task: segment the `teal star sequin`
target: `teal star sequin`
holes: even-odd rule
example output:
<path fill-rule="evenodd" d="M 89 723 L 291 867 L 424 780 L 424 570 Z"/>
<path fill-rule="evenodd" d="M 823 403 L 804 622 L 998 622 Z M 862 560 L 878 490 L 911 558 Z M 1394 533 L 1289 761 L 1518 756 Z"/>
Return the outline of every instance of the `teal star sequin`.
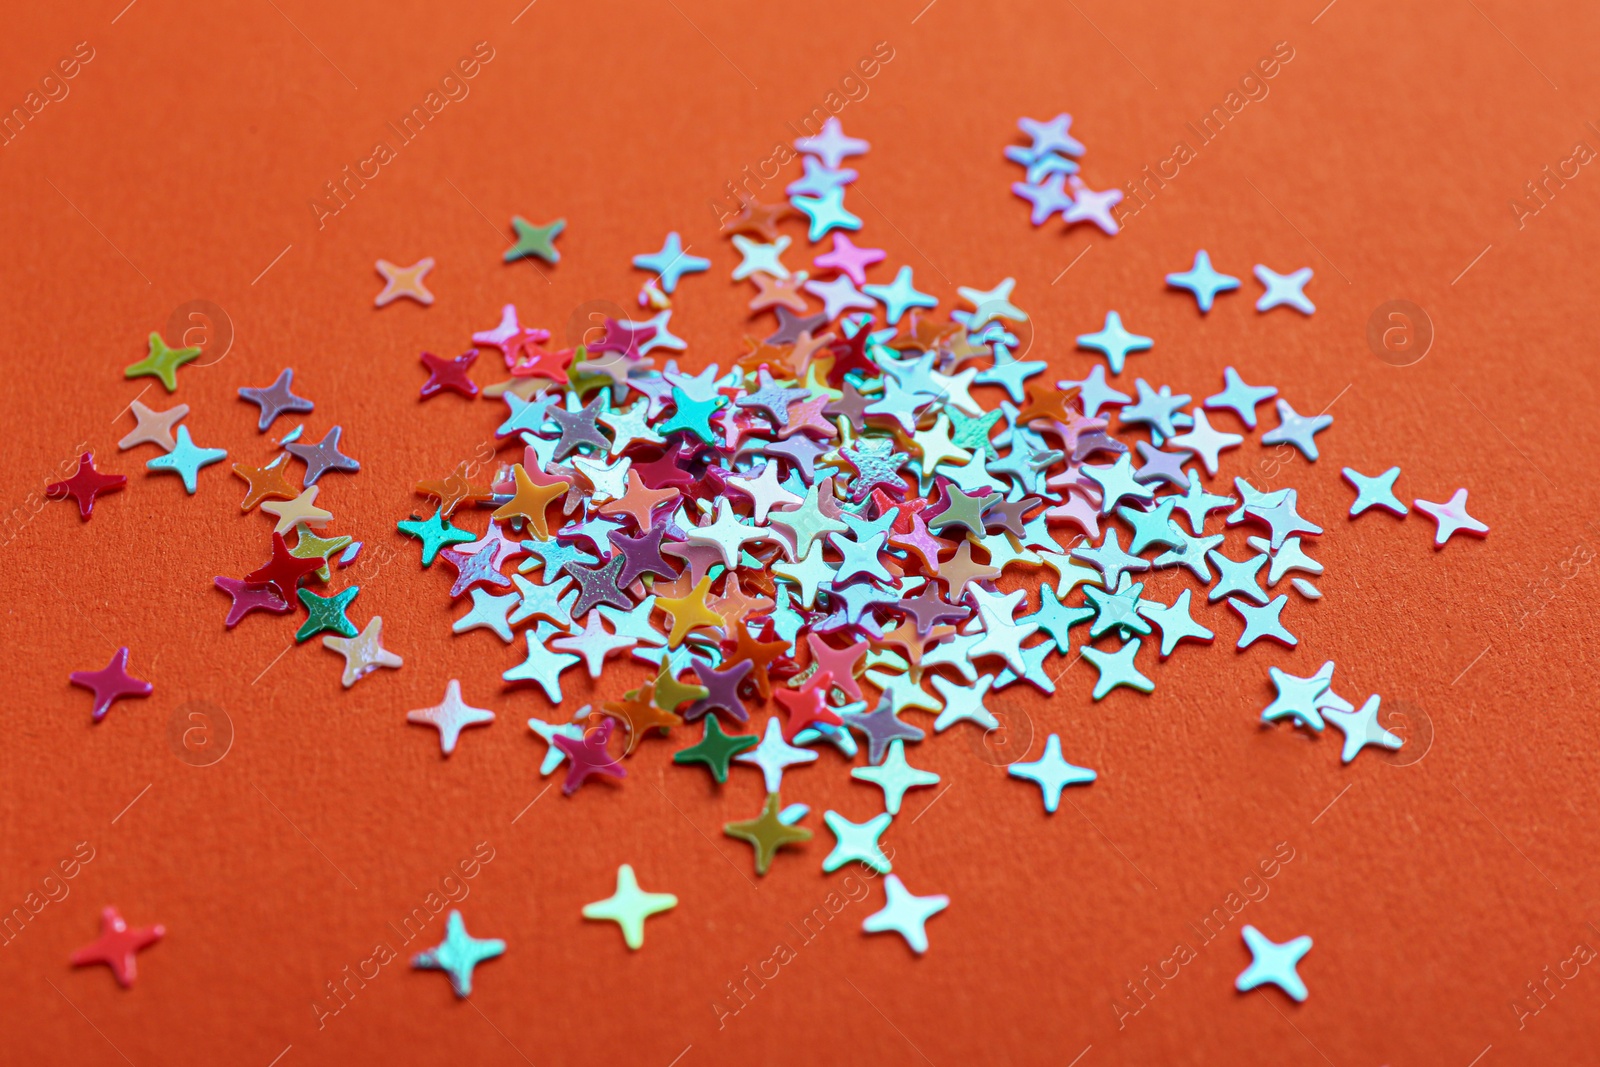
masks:
<path fill-rule="evenodd" d="M 822 863 L 824 872 L 833 872 L 848 863 L 858 862 L 880 873 L 889 873 L 891 864 L 878 845 L 878 839 L 892 822 L 892 815 L 884 812 L 861 824 L 853 823 L 835 811 L 829 810 L 824 813 L 824 821 L 836 838 L 836 845 Z"/>
<path fill-rule="evenodd" d="M 1262 723 L 1272 723 L 1285 718 L 1293 718 L 1296 723 L 1320 732 L 1325 726 L 1322 710 L 1330 688 L 1335 664 L 1330 659 L 1311 677 L 1302 677 L 1291 675 L 1275 667 L 1269 668 L 1269 675 L 1278 695 L 1262 712 L 1261 719 Z"/>
<path fill-rule="evenodd" d="M 1063 789 L 1069 785 L 1084 784 L 1096 781 L 1097 773 L 1093 770 L 1068 763 L 1062 756 L 1059 735 L 1053 733 L 1048 737 L 1043 755 L 1036 761 L 1011 764 L 1008 769 L 1011 776 L 1032 781 L 1041 789 L 1045 811 L 1052 814 L 1057 811 Z"/>
<path fill-rule="evenodd" d="M 359 586 L 352 586 L 332 596 L 326 597 L 320 596 L 306 589 L 297 589 L 298 598 L 308 611 L 308 618 L 295 634 L 297 643 L 324 631 L 331 631 L 348 638 L 358 637 L 359 631 L 346 615 L 347 608 L 360 591 Z"/>
<path fill-rule="evenodd" d="M 1107 311 L 1103 328 L 1099 331 L 1078 336 L 1075 341 L 1080 348 L 1100 351 L 1106 358 L 1112 374 L 1120 374 L 1123 370 L 1126 358 L 1130 353 L 1148 350 L 1153 346 L 1153 338 L 1131 333 L 1124 328 L 1120 315 L 1117 311 Z M 1105 387 L 1103 378 L 1098 382 L 1097 389 L 1102 390 L 1102 396 L 1120 397 L 1124 402 L 1129 398 Z M 1086 415 L 1093 418 L 1093 409 L 1086 407 Z"/>
<path fill-rule="evenodd" d="M 1141 638 L 1133 638 L 1117 651 L 1112 653 L 1085 646 L 1080 654 L 1099 671 L 1099 678 L 1092 692 L 1093 699 L 1099 700 L 1119 686 L 1126 686 L 1145 693 L 1153 692 L 1154 682 L 1137 670 L 1134 661 L 1141 644 Z"/>
<path fill-rule="evenodd" d="M 1173 605 L 1169 606 L 1156 602 L 1141 602 L 1138 609 L 1141 615 L 1153 622 L 1161 631 L 1160 656 L 1164 659 L 1170 655 L 1178 643 L 1185 638 L 1207 641 L 1213 640 L 1215 636 L 1213 632 L 1194 620 L 1190 607 L 1192 590 L 1184 589 Z"/>
<path fill-rule="evenodd" d="M 426 519 L 411 519 L 399 521 L 396 525 L 401 532 L 422 541 L 422 564 L 429 567 L 442 549 L 457 544 L 470 543 L 477 539 L 477 535 L 447 522 L 441 513 L 437 512 Z"/>
<path fill-rule="evenodd" d="M 1394 466 L 1378 475 L 1369 477 L 1350 467 L 1343 467 L 1342 476 L 1357 490 L 1357 497 L 1350 507 L 1349 515 L 1354 517 L 1375 506 L 1385 509 L 1398 516 L 1405 516 L 1410 509 L 1395 496 L 1393 488 L 1401 470 L 1398 466 Z"/>
<path fill-rule="evenodd" d="M 913 268 L 904 264 L 897 273 L 893 282 L 887 285 L 871 284 L 863 286 L 862 291 L 885 305 L 885 318 L 890 325 L 897 325 L 904 313 L 911 308 L 935 308 L 938 302 L 932 295 L 916 290 L 913 284 Z"/>
<path fill-rule="evenodd" d="M 858 231 L 863 221 L 843 207 L 844 189 L 838 186 L 817 197 L 797 196 L 791 198 L 791 204 L 806 215 L 809 221 L 808 240 L 814 243 L 833 230 Z"/>
<path fill-rule="evenodd" d="M 1125 576 L 1123 584 L 1113 592 L 1085 584 L 1084 589 L 1086 598 L 1094 608 L 1096 616 L 1090 628 L 1090 638 L 1097 638 L 1114 627 L 1118 629 L 1119 635 L 1125 638 L 1131 633 L 1147 634 L 1151 631 L 1149 625 L 1140 615 L 1142 583 L 1133 583 Z"/>
<path fill-rule="evenodd" d="M 155 457 L 147 462 L 147 469 L 153 471 L 167 471 L 179 474 L 188 493 L 192 495 L 197 491 L 197 474 L 201 468 L 221 461 L 227 454 L 226 450 L 196 447 L 193 443 L 187 426 L 179 426 L 176 435 L 176 446 L 167 454 Z"/>
<path fill-rule="evenodd" d="M 1240 284 L 1239 278 L 1219 273 L 1213 269 L 1207 250 L 1196 251 L 1193 267 L 1189 271 L 1170 273 L 1165 278 L 1169 286 L 1188 290 L 1193 294 L 1202 313 L 1208 313 L 1211 309 L 1215 298 L 1219 293 L 1237 289 Z"/>
<path fill-rule="evenodd" d="M 676 431 L 690 432 L 707 445 L 715 443 L 715 433 L 710 424 L 710 418 L 725 402 L 725 398 L 716 395 L 704 400 L 694 400 L 680 388 L 674 386 L 672 390 L 673 414 L 657 426 L 657 432 L 664 436 Z"/>
<path fill-rule="evenodd" d="M 446 971 L 457 996 L 463 999 L 471 994 L 473 969 L 479 964 L 502 955 L 507 944 L 501 939 L 479 939 L 471 937 L 467 932 L 459 911 L 452 909 L 447 920 L 447 930 L 445 938 L 438 946 L 414 956 L 411 963 L 414 968 Z"/>
<path fill-rule="evenodd" d="M 1245 992 L 1267 983 L 1275 984 L 1297 1002 L 1304 1002 L 1308 995 L 1306 987 L 1297 972 L 1297 964 L 1313 946 L 1312 937 L 1303 935 L 1281 944 L 1273 942 L 1252 925 L 1246 924 L 1241 931 L 1245 942 L 1253 957 L 1251 964 L 1236 977 L 1236 989 Z"/>
<path fill-rule="evenodd" d="M 548 747 L 540 768 L 540 776 L 546 776 L 553 772 L 566 757 L 562 748 L 555 744 L 555 737 L 563 737 L 575 742 L 582 741 L 584 737 L 584 729 L 577 722 L 551 723 L 541 719 L 530 718 L 527 725 L 545 741 Z M 707 716 L 707 722 L 715 721 L 715 716 Z"/>
<path fill-rule="evenodd" d="M 1289 598 L 1283 593 L 1264 606 L 1255 606 L 1235 597 L 1229 597 L 1227 602 L 1243 619 L 1245 626 L 1236 646 L 1242 650 L 1262 638 L 1270 638 L 1290 647 L 1298 645 L 1298 638 L 1287 630 L 1280 621 L 1281 613 Z"/>

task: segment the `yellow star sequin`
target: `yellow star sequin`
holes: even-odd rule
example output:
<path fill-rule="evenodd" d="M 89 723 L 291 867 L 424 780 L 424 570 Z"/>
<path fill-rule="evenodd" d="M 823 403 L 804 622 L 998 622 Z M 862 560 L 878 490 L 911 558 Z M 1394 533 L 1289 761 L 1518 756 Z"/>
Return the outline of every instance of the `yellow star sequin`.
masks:
<path fill-rule="evenodd" d="M 274 532 L 284 535 L 299 523 L 317 527 L 324 525 L 333 518 L 332 513 L 314 505 L 320 486 L 312 485 L 291 500 L 285 502 L 265 501 L 260 504 L 260 510 L 264 513 L 279 517 Z"/>
<path fill-rule="evenodd" d="M 657 598 L 656 607 L 672 615 L 673 623 L 668 640 L 669 649 L 678 647 L 690 630 L 702 625 L 722 627 L 724 623 L 723 618 L 707 606 L 706 599 L 712 580 L 705 576 L 686 596 L 675 598 Z"/>
<path fill-rule="evenodd" d="M 331 573 L 328 560 L 331 555 L 348 547 L 353 541 L 352 536 L 346 535 L 330 538 L 324 538 L 312 533 L 304 523 L 295 525 L 298 536 L 296 544 L 290 551 L 291 556 L 301 558 L 323 558 L 323 564 L 315 573 L 322 582 L 330 581 Z"/>
<path fill-rule="evenodd" d="M 544 485 L 534 483 L 521 463 L 514 465 L 515 492 L 512 498 L 494 512 L 492 518 L 500 521 L 520 517 L 527 522 L 530 530 L 541 540 L 550 540 L 550 534 L 546 516 L 546 509 L 550 503 L 567 493 L 571 486 L 566 480 L 560 480 Z"/>

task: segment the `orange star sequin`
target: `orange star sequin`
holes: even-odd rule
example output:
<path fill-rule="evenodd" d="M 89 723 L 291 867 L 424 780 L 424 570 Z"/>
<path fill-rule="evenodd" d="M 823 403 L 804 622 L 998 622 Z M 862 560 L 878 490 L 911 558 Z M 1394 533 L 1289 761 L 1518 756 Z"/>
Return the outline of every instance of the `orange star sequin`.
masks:
<path fill-rule="evenodd" d="M 491 518 L 502 521 L 519 517 L 526 521 L 529 528 L 539 540 L 550 540 L 550 534 L 546 514 L 547 506 L 571 489 L 571 483 L 560 479 L 544 484 L 537 484 L 530 477 L 523 464 L 519 463 L 512 468 L 515 485 L 513 498 L 494 511 Z"/>
<path fill-rule="evenodd" d="M 683 721 L 681 717 L 658 707 L 654 701 L 654 685 L 648 684 L 642 688 L 625 692 L 623 700 L 606 702 L 601 707 L 602 714 L 619 722 L 628 730 L 628 741 L 624 755 L 630 753 L 647 730 L 658 727 L 668 731 L 672 727 L 682 725 Z"/>
<path fill-rule="evenodd" d="M 775 606 L 772 599 L 750 596 L 743 590 L 738 574 L 730 571 L 726 576 L 721 595 L 711 600 L 707 605 L 722 617 L 728 626 L 734 625 L 750 615 L 762 615 Z"/>
<path fill-rule="evenodd" d="M 252 467 L 242 463 L 233 464 L 232 472 L 247 481 L 249 487 L 246 496 L 241 504 L 241 512 L 249 512 L 265 499 L 294 500 L 302 491 L 293 486 L 284 475 L 288 465 L 283 463 L 284 456 L 280 456 L 265 467 Z"/>
<path fill-rule="evenodd" d="M 750 300 L 748 307 L 753 311 L 764 310 L 780 304 L 798 313 L 805 313 L 807 305 L 799 290 L 808 277 L 806 271 L 792 273 L 788 279 L 776 279 L 762 272 L 753 273 L 750 277 L 760 292 Z"/>
<path fill-rule="evenodd" d="M 911 314 L 911 328 L 909 336 L 898 336 L 889 342 L 889 347 L 900 350 L 932 351 L 941 343 L 955 334 L 959 328 L 957 324 L 948 322 L 938 322 L 932 317 L 913 310 Z"/>
<path fill-rule="evenodd" d="M 769 368 L 788 365 L 793 358 L 792 346 L 775 345 L 746 336 L 743 341 L 750 349 L 736 360 L 736 366 L 739 371 L 747 376 L 756 374 L 763 365 Z"/>
<path fill-rule="evenodd" d="M 668 648 L 677 648 L 689 631 L 700 626 L 713 626 L 721 629 L 725 624 L 723 618 L 708 607 L 706 600 L 711 584 L 711 578 L 705 577 L 700 580 L 689 593 L 680 597 L 664 598 L 658 597 L 655 606 L 672 617 L 673 623 L 668 639 Z"/>
<path fill-rule="evenodd" d="M 447 520 L 462 503 L 477 503 L 490 501 L 493 494 L 488 487 L 471 484 L 466 473 L 468 464 L 462 462 L 454 472 L 444 478 L 418 482 L 415 487 L 416 493 L 437 498 L 440 502 L 439 512 Z"/>
<path fill-rule="evenodd" d="M 773 662 L 786 654 L 790 644 L 783 641 L 764 642 L 758 641 L 741 621 L 735 625 L 736 643 L 724 662 L 724 669 L 747 661 L 752 663 L 753 667 L 748 677 L 756 686 L 762 698 L 767 700 L 771 695 L 771 683 L 769 671 Z"/>
<path fill-rule="evenodd" d="M 1000 575 L 1000 570 L 986 564 L 981 564 L 972 559 L 970 542 L 961 541 L 951 559 L 938 564 L 937 573 L 947 584 L 951 600 L 958 600 L 963 593 L 967 584 L 974 581 L 992 579 Z"/>
<path fill-rule="evenodd" d="M 1064 389 L 1052 386 L 1029 389 L 1029 402 L 1016 416 L 1017 423 L 1024 425 L 1036 419 L 1049 420 L 1065 424 L 1073 422 L 1077 411 L 1070 404 L 1079 394 L 1079 387 L 1071 386 Z"/>
<path fill-rule="evenodd" d="M 402 267 L 383 259 L 376 261 L 376 269 L 385 279 L 385 287 L 375 300 L 375 306 L 382 307 L 402 297 L 408 297 L 424 305 L 432 305 L 434 298 L 421 279 L 436 265 L 433 257 L 425 257 L 410 266 Z"/>
<path fill-rule="evenodd" d="M 771 242 L 778 237 L 776 222 L 781 219 L 798 213 L 788 202 L 766 205 L 747 199 L 742 201 L 742 211 L 737 217 L 723 224 L 720 232 L 726 236 L 742 233 L 757 233 L 766 241 Z"/>
<path fill-rule="evenodd" d="M 646 486 L 638 473 L 630 468 L 628 472 L 628 488 L 623 496 L 600 506 L 599 511 L 601 515 L 627 514 L 633 518 L 639 530 L 644 531 L 650 529 L 652 510 L 659 504 L 680 499 L 680 494 L 676 489 L 666 488 L 653 490 Z"/>

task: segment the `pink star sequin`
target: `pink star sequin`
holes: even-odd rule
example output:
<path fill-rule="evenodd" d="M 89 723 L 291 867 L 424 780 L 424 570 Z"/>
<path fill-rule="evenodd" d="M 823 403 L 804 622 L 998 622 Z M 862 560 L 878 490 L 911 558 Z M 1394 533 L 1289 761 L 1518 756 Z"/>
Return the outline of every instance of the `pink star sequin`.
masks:
<path fill-rule="evenodd" d="M 114 701 L 123 697 L 146 697 L 153 691 L 153 685 L 149 682 L 132 677 L 126 671 L 129 649 L 125 646 L 118 649 L 106 667 L 96 671 L 75 671 L 69 676 L 72 683 L 94 691 L 93 721 L 99 722 L 105 715 Z"/>
<path fill-rule="evenodd" d="M 842 233 L 833 232 L 833 250 L 815 258 L 813 262 L 816 267 L 837 269 L 852 280 L 856 286 L 865 285 L 865 268 L 886 259 L 885 250 L 858 246 Z"/>

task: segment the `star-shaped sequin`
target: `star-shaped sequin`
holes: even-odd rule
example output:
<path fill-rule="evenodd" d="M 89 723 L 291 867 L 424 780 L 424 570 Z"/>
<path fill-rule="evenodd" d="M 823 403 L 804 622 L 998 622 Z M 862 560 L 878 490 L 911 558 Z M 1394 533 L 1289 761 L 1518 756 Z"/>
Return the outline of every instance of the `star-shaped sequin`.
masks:
<path fill-rule="evenodd" d="M 1257 424 L 1256 407 L 1261 403 L 1276 396 L 1278 390 L 1271 386 L 1252 386 L 1246 383 L 1231 365 L 1224 369 L 1225 387 L 1223 391 L 1205 398 L 1204 403 L 1208 409 L 1226 408 L 1234 411 L 1249 428 L 1255 428 Z"/>
<path fill-rule="evenodd" d="M 1303 291 L 1304 287 L 1313 277 L 1313 270 L 1308 267 L 1298 269 L 1288 274 L 1279 274 L 1264 265 L 1258 264 L 1254 268 L 1255 277 L 1263 286 L 1265 291 L 1256 304 L 1256 311 L 1265 312 L 1277 306 L 1289 306 L 1308 316 L 1315 312 L 1315 306 Z"/>
<path fill-rule="evenodd" d="M 1467 512 L 1467 489 L 1457 489 L 1448 502 L 1440 503 L 1418 499 L 1413 502 L 1414 506 L 1436 522 L 1437 528 L 1434 544 L 1436 548 L 1441 547 L 1457 532 L 1463 532 L 1482 537 L 1488 533 L 1489 527 Z"/>
<path fill-rule="evenodd" d="M 446 971 L 457 998 L 465 998 L 471 994 L 473 971 L 478 964 L 501 955 L 506 951 L 506 941 L 499 939 L 480 939 L 469 936 L 459 910 L 452 908 L 447 920 L 445 939 L 434 948 L 412 956 L 412 967 L 419 969 Z"/>
<path fill-rule="evenodd" d="M 381 308 L 402 297 L 409 298 L 425 306 L 433 304 L 434 296 L 426 287 L 422 279 L 436 265 L 433 257 L 424 257 L 412 265 L 400 266 L 385 259 L 377 259 L 375 266 L 377 272 L 384 278 L 385 286 L 375 299 L 375 306 Z"/>
<path fill-rule="evenodd" d="M 1229 597 L 1227 602 L 1243 619 L 1245 626 L 1238 640 L 1237 647 L 1242 650 L 1262 638 L 1269 638 L 1291 647 L 1298 645 L 1298 638 L 1284 627 L 1280 618 L 1282 611 L 1288 600 L 1287 595 L 1280 595 L 1264 606 L 1255 606 L 1235 597 Z"/>
<path fill-rule="evenodd" d="M 680 234 L 674 230 L 668 234 L 660 251 L 655 253 L 636 255 L 632 261 L 634 267 L 655 273 L 660 281 L 660 287 L 667 293 L 673 293 L 679 280 L 684 274 L 708 271 L 711 265 L 710 259 L 688 255 L 682 244 Z"/>
<path fill-rule="evenodd" d="M 1349 764 L 1365 745 L 1376 745 L 1391 751 L 1398 751 L 1403 745 L 1403 739 L 1383 727 L 1378 721 L 1381 699 L 1378 695 L 1371 695 L 1359 710 L 1347 711 L 1332 707 L 1321 709 L 1324 717 L 1344 734 L 1341 756 L 1341 762 Z"/>
<path fill-rule="evenodd" d="M 904 795 L 911 788 L 929 787 L 941 781 L 938 774 L 913 767 L 904 758 L 904 739 L 897 737 L 889 742 L 887 757 L 879 765 L 851 769 L 852 777 L 878 786 L 883 791 L 887 816 L 897 815 L 901 808 Z"/>
<path fill-rule="evenodd" d="M 1394 495 L 1393 487 L 1402 470 L 1397 465 L 1375 476 L 1367 476 L 1350 467 L 1343 467 L 1341 474 L 1357 491 L 1357 497 L 1350 507 L 1349 514 L 1352 518 L 1373 507 L 1385 509 L 1398 516 L 1405 516 L 1410 509 Z"/>
<path fill-rule="evenodd" d="M 863 930 L 868 933 L 892 931 L 899 933 L 914 952 L 920 955 L 926 952 L 928 944 L 925 928 L 926 921 L 949 906 L 949 897 L 945 895 L 916 896 L 907 890 L 897 875 L 889 874 L 884 879 L 886 902 L 883 908 L 863 920 Z"/>
<path fill-rule="evenodd" d="M 200 357 L 203 350 L 199 347 L 190 346 L 174 349 L 168 346 L 158 332 L 150 332 L 147 356 L 125 368 L 125 378 L 130 379 L 142 376 L 153 376 L 160 380 L 169 393 L 174 392 L 177 386 L 176 372 L 179 367 Z"/>
<path fill-rule="evenodd" d="M 95 501 L 98 496 L 122 490 L 126 484 L 126 476 L 119 474 L 108 474 L 95 469 L 92 451 L 80 454 L 77 467 L 72 477 L 64 481 L 48 484 L 45 488 L 46 496 L 53 499 L 72 498 L 78 505 L 81 519 L 87 521 L 93 512 Z M 188 441 L 187 428 L 180 428 L 181 440 Z"/>
<path fill-rule="evenodd" d="M 145 464 L 150 471 L 164 471 L 179 474 L 187 492 L 192 495 L 197 491 L 198 471 L 203 467 L 219 462 L 227 456 L 226 450 L 194 446 L 187 426 L 180 426 L 177 431 L 176 445 L 171 452 L 151 459 Z"/>
<path fill-rule="evenodd" d="M 124 988 L 131 987 L 137 976 L 136 954 L 165 936 L 166 928 L 160 924 L 139 928 L 130 927 L 115 907 L 109 906 L 101 911 L 101 934 L 95 941 L 72 952 L 70 962 L 75 966 L 105 964 L 110 968 L 117 982 Z"/>
<path fill-rule="evenodd" d="M 625 943 L 633 951 L 643 946 L 645 919 L 676 907 L 679 899 L 674 895 L 667 893 L 649 893 L 641 890 L 632 866 L 625 863 L 618 868 L 616 890 L 611 897 L 585 905 L 581 911 L 585 919 L 616 922 L 622 931 Z"/>
<path fill-rule="evenodd" d="M 1307 999 L 1307 990 L 1297 971 L 1297 965 L 1313 945 L 1312 937 L 1302 935 L 1282 944 L 1273 942 L 1252 925 L 1246 924 L 1241 931 L 1244 940 L 1252 955 L 1252 963 L 1236 977 L 1235 989 L 1245 992 L 1267 983 L 1275 984 L 1298 1003 Z"/>
<path fill-rule="evenodd" d="M 778 850 L 788 845 L 802 843 L 811 839 L 812 830 L 784 823 L 782 816 L 782 803 L 777 793 L 767 794 L 761 813 L 755 819 L 725 823 L 723 830 L 726 835 L 750 844 L 755 851 L 755 869 L 758 876 L 763 876 L 768 872 Z"/>
<path fill-rule="evenodd" d="M 1154 682 L 1138 671 L 1135 665 L 1135 657 L 1141 645 L 1141 638 L 1133 638 L 1112 654 L 1086 645 L 1080 650 L 1082 657 L 1098 670 L 1099 676 L 1092 693 L 1093 699 L 1099 700 L 1119 686 L 1125 686 L 1146 693 L 1153 692 Z"/>
<path fill-rule="evenodd" d="M 1169 273 L 1166 277 L 1167 286 L 1189 290 L 1194 296 L 1200 311 L 1207 314 L 1211 309 L 1215 298 L 1219 293 L 1237 289 L 1241 283 L 1238 278 L 1217 272 L 1213 269 L 1208 251 L 1202 249 L 1196 252 L 1193 266 L 1188 271 Z"/>
<path fill-rule="evenodd" d="M 457 357 L 447 359 L 427 352 L 421 353 L 420 360 L 429 371 L 429 377 L 420 389 L 420 398 L 427 399 L 447 390 L 470 399 L 479 395 L 479 388 L 467 373 L 478 358 L 478 351 L 474 349 Z M 514 395 L 507 392 L 506 397 L 509 402 Z"/>
<path fill-rule="evenodd" d="M 513 216 L 511 224 L 517 235 L 517 239 L 512 246 L 503 253 L 503 261 L 509 263 L 520 259 L 536 257 L 552 264 L 559 262 L 560 255 L 554 246 L 554 242 L 564 230 L 567 221 L 560 218 L 541 226 L 530 223 L 520 216 Z"/>
<path fill-rule="evenodd" d="M 845 134 L 837 117 L 830 116 L 824 123 L 818 134 L 798 138 L 793 145 L 798 152 L 817 157 L 830 168 L 837 169 L 845 158 L 865 154 L 871 146 L 864 140 L 850 137 Z"/>
<path fill-rule="evenodd" d="M 171 451 L 176 445 L 172 428 L 191 410 L 187 404 L 179 404 L 164 411 L 155 411 L 136 399 L 129 405 L 129 411 L 137 420 L 136 427 L 118 441 L 118 450 L 126 450 L 145 443 L 156 444 L 165 451 Z"/>
<path fill-rule="evenodd" d="M 92 712 L 93 721 L 98 722 L 104 718 L 114 701 L 127 697 L 147 697 L 154 689 L 150 682 L 130 676 L 127 671 L 129 650 L 125 645 L 116 651 L 106 667 L 93 671 L 74 671 L 69 676 L 71 683 L 91 690 L 95 696 Z"/>
<path fill-rule="evenodd" d="M 1152 338 L 1131 333 L 1124 328 L 1119 312 L 1107 311 L 1103 328 L 1098 332 L 1080 335 L 1076 339 L 1077 345 L 1082 348 L 1100 351 L 1106 358 L 1112 374 L 1120 374 L 1123 370 L 1126 358 L 1130 353 L 1148 350 L 1153 346 Z M 1093 417 L 1093 410 L 1086 403 L 1085 414 Z M 1117 392 L 1122 402 L 1126 402 L 1129 398 Z M 1098 408 L 1098 403 L 1092 407 Z"/>
<path fill-rule="evenodd" d="M 408 722 L 430 726 L 438 729 L 440 746 L 443 755 L 448 756 L 455 750 L 461 729 L 491 723 L 496 718 L 493 711 L 467 705 L 462 699 L 459 679 L 449 679 L 443 700 L 437 705 L 428 708 L 409 710 L 406 716 Z"/>
<path fill-rule="evenodd" d="M 1097 774 L 1094 770 L 1069 763 L 1063 758 L 1059 735 L 1052 732 L 1047 739 L 1043 755 L 1036 761 L 1012 763 L 1007 769 L 1011 776 L 1033 781 L 1041 790 L 1044 807 L 1047 813 L 1057 812 L 1062 792 L 1067 786 L 1090 783 L 1096 780 Z"/>
<path fill-rule="evenodd" d="M 753 735 L 725 733 L 716 715 L 707 715 L 704 719 L 703 735 L 699 742 L 674 754 L 673 759 L 675 763 L 682 765 L 697 763 L 703 764 L 718 784 L 727 781 L 730 761 L 734 756 L 758 744 L 760 739 Z M 758 858 L 758 873 L 764 873 L 764 866 Z M 731 836 L 738 836 L 728 829 Z"/>
<path fill-rule="evenodd" d="M 329 430 L 321 441 L 315 444 L 292 443 L 284 446 L 288 452 L 302 460 L 306 468 L 303 484 L 310 487 L 325 473 L 330 470 L 353 472 L 360 471 L 360 463 L 341 452 L 340 447 L 342 427 L 336 425 Z"/>
<path fill-rule="evenodd" d="M 398 669 L 403 663 L 403 659 L 398 655 L 384 648 L 382 644 L 382 616 L 374 616 L 363 631 L 354 639 L 329 635 L 322 638 L 323 646 L 340 654 L 346 659 L 341 683 L 346 689 L 380 668 Z"/>

